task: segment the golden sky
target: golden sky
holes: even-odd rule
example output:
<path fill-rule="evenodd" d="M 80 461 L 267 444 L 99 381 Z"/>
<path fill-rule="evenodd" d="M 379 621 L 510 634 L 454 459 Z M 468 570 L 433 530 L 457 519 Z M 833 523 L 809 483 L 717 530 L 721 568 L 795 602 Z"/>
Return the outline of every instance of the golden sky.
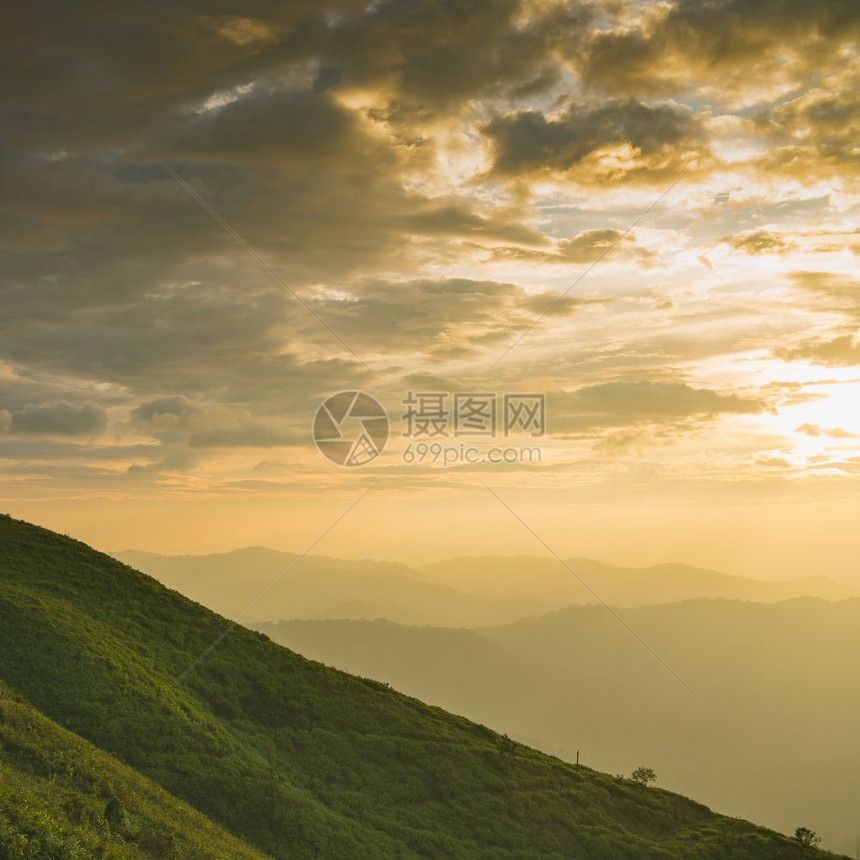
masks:
<path fill-rule="evenodd" d="M 859 582 L 860 394 L 858 171 L 858 5 L 847 2 L 732 0 L 702 2 L 246 2 L 241 7 L 179 3 L 56 6 L 54 14 L 20 3 L 3 32 L 0 332 L 0 497 L 2 509 L 110 548 L 198 553 L 260 543 L 301 552 L 369 487 L 371 491 L 318 546 L 326 554 L 423 561 L 459 554 L 544 552 L 538 543 L 488 491 L 489 485 L 558 552 L 636 564 L 676 559 L 766 577 L 827 574 Z M 404 464 L 400 400 L 410 391 L 545 393 L 548 422 L 539 464 Z M 372 393 L 392 416 L 392 437 L 383 455 L 358 469 L 331 465 L 311 443 L 312 416 L 325 396 L 352 388 Z"/>

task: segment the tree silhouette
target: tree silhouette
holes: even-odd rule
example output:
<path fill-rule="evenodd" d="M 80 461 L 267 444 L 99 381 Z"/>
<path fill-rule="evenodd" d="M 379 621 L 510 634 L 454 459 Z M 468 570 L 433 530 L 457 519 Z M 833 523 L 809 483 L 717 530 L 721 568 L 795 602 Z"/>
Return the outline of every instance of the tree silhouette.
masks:
<path fill-rule="evenodd" d="M 656 773 L 652 768 L 646 767 L 637 767 L 631 774 L 631 779 L 640 784 L 646 786 L 651 782 L 656 781 Z"/>
<path fill-rule="evenodd" d="M 821 843 L 821 839 L 815 832 L 808 828 L 804 827 L 800 827 L 795 830 L 794 838 L 807 850 L 817 847 Z"/>

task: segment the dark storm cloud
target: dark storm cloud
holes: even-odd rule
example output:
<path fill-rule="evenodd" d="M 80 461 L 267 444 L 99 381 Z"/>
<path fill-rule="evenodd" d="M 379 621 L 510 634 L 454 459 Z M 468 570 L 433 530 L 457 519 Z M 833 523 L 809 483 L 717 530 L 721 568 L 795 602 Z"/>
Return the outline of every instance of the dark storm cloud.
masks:
<path fill-rule="evenodd" d="M 8 136 L 16 147 L 79 151 L 128 146 L 165 122 L 165 117 L 183 112 L 217 93 L 261 79 L 287 76 L 298 64 L 312 62 L 316 68 L 316 90 L 344 84 L 390 88 L 389 120 L 403 123 L 479 96 L 519 88 L 549 86 L 559 75 L 552 56 L 563 46 L 568 51 L 584 33 L 590 16 L 585 4 L 572 3 L 524 13 L 519 0 L 501 0 L 491 4 L 429 0 L 408 3 L 335 1 L 324 5 L 306 0 L 284 4 L 251 1 L 237 14 L 235 6 L 216 2 L 203 9 L 197 4 L 100 6 L 87 3 L 40 8 L 22 3 L 9 12 L 1 44 L 7 68 L 0 94 L 4 99 Z"/>
<path fill-rule="evenodd" d="M 276 91 L 251 93 L 221 108 L 190 115 L 171 129 L 166 137 L 153 143 L 153 148 L 165 157 L 206 159 L 224 161 L 269 164 L 284 168 L 297 162 L 307 168 L 317 165 L 348 163 L 374 156 L 392 168 L 394 161 L 381 144 L 376 144 L 364 134 L 356 114 L 339 105 L 330 92 L 310 91 Z"/>
<path fill-rule="evenodd" d="M 677 171 L 687 165 L 691 157 L 704 154 L 703 135 L 696 120 L 688 113 L 667 105 L 653 106 L 632 99 L 593 106 L 573 104 L 556 118 L 549 118 L 540 111 L 530 110 L 495 116 L 483 129 L 494 146 L 494 173 L 505 176 L 547 173 L 588 180 L 595 168 L 584 163 L 588 157 L 607 148 L 627 144 L 636 151 L 629 164 L 614 168 L 615 175 L 629 180 L 639 174 L 655 172 Z"/>
<path fill-rule="evenodd" d="M 360 84 L 384 84 L 395 89 L 388 116 L 395 124 L 449 110 L 466 100 L 521 91 L 540 92 L 559 80 L 558 55 L 574 47 L 584 34 L 593 15 L 588 4 L 575 1 L 563 4 L 524 4 L 516 0 L 498 0 L 492 3 L 421 0 L 406 3 L 393 0 L 373 4 L 368 14 L 346 18 L 332 31 L 332 63 L 346 78 Z"/>
<path fill-rule="evenodd" d="M 399 175 L 403 147 L 373 138 L 357 112 L 346 110 L 335 95 L 344 86 L 383 86 L 386 126 L 409 123 L 455 98 L 466 101 L 506 81 L 520 85 L 541 73 L 548 52 L 584 21 L 576 6 L 523 19 L 517 2 L 495 5 L 427 2 L 412 4 L 246 4 L 241 17 L 228 7 L 176 4 L 158 10 L 145 6 L 122 8 L 57 7 L 48 19 L 31 7 L 18 6 L 2 35 L 8 71 L 1 91 L 8 114 L 4 133 L 10 156 L 0 177 L 2 235 L 16 253 L 8 272 L 19 277 L 10 290 L 37 290 L 43 310 L 103 302 L 113 304 L 151 290 L 193 256 L 234 251 L 222 229 L 153 161 L 158 157 L 179 158 L 179 172 L 292 283 L 346 276 L 354 266 L 370 267 L 405 254 L 416 235 L 476 237 L 538 244 L 540 236 L 510 220 L 501 223 L 455 199 L 441 206 L 403 188 Z M 25 46 L 27 33 L 39 33 L 37 52 Z M 499 52 L 499 39 L 511 49 Z"/>
<path fill-rule="evenodd" d="M 271 68 L 286 66 L 313 53 L 313 45 L 325 40 L 324 9 L 313 3 L 246 3 L 245 17 L 237 19 L 235 9 L 219 3 L 208 5 L 205 15 L 197 4 L 179 3 L 158 6 L 146 5 L 101 6 L 87 3 L 58 5 L 48 10 L 20 4 L 4 29 L 3 50 L 9 72 L 0 91 L 8 107 L 11 141 L 18 146 L 77 150 L 104 149 L 137 144 L 145 130 L 164 121 L 165 115 L 198 103 L 218 91 L 243 82 Z M 233 39 L 239 20 L 257 23 L 278 38 L 246 41 Z"/>
<path fill-rule="evenodd" d="M 4 235 L 11 248 L 2 284 L 4 308 L 0 329 L 3 356 L 15 365 L 50 371 L 61 368 L 66 376 L 117 383 L 138 394 L 208 392 L 248 404 L 291 382 L 291 391 L 330 387 L 319 376 L 331 369 L 346 385 L 360 372 L 347 366 L 348 354 L 224 230 L 160 166 L 115 159 L 45 158 L 18 156 L 0 176 L 3 194 L 0 214 L 15 228 Z M 245 165 L 183 162 L 178 167 L 188 180 L 277 270 L 281 279 L 306 296 L 311 284 L 348 282 L 352 269 L 405 264 L 417 236 L 542 244 L 546 238 L 510 217 L 478 213 L 464 200 L 430 201 L 399 186 L 391 157 L 363 159 L 360 145 L 326 151 L 314 141 L 307 154 L 310 161 L 325 158 L 321 169 L 303 161 L 273 172 Z M 331 358 L 312 367 L 294 357 L 309 338 Z M 284 130 L 284 120 L 266 108 L 284 106 L 261 99 L 253 104 L 253 115 Z M 261 127 L 241 131 L 254 149 L 253 132 L 266 139 Z"/>

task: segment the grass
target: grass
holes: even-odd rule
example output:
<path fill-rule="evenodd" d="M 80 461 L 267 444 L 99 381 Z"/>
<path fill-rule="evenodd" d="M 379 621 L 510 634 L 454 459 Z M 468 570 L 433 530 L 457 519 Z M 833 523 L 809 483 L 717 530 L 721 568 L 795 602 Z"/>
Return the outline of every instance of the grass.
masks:
<path fill-rule="evenodd" d="M 49 720 L 0 682 L 0 857 L 16 860 L 43 858 L 70 860 L 145 858 L 240 858 L 244 860 L 262 860 L 265 856 L 239 841 L 189 805 L 177 800 L 162 788 L 93 745 Z"/>

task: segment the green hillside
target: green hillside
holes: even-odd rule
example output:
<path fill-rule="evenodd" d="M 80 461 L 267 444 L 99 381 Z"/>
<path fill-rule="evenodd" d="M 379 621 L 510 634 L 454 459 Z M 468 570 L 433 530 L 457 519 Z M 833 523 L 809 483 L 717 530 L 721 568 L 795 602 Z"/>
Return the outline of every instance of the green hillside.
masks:
<path fill-rule="evenodd" d="M 403 692 L 488 725 L 542 750 L 572 762 L 580 748 L 584 762 L 610 772 L 628 772 L 643 758 L 660 774 L 660 785 L 698 799 L 713 808 L 790 833 L 800 824 L 812 827 L 830 848 L 854 855 L 860 758 L 856 715 L 860 709 L 860 676 L 856 667 L 860 644 L 860 599 L 831 602 L 807 598 L 767 604 L 707 599 L 621 611 L 624 618 L 697 693 L 694 699 L 603 607 L 574 607 L 510 625 L 476 630 L 404 626 L 385 621 L 296 621 L 251 625 L 286 647 L 331 666 L 389 683 Z"/>
<path fill-rule="evenodd" d="M 112 559 L 75 541 L 4 516 L 0 521 L 0 678 L 48 717 L 110 753 L 262 851 L 282 858 L 579 858 L 680 857 L 787 858 L 809 856 L 792 840 L 742 821 L 724 818 L 681 796 L 574 766 L 505 740 L 490 730 L 367 681 L 313 663 L 250 631 L 237 628 L 178 684 L 172 682 L 226 629 L 227 621 Z"/>
<path fill-rule="evenodd" d="M 0 857 L 11 860 L 45 858 L 56 860 L 87 860 L 92 857 L 113 858 L 242 858 L 263 860 L 264 855 L 245 845 L 198 812 L 113 757 L 43 716 L 0 682 Z"/>

